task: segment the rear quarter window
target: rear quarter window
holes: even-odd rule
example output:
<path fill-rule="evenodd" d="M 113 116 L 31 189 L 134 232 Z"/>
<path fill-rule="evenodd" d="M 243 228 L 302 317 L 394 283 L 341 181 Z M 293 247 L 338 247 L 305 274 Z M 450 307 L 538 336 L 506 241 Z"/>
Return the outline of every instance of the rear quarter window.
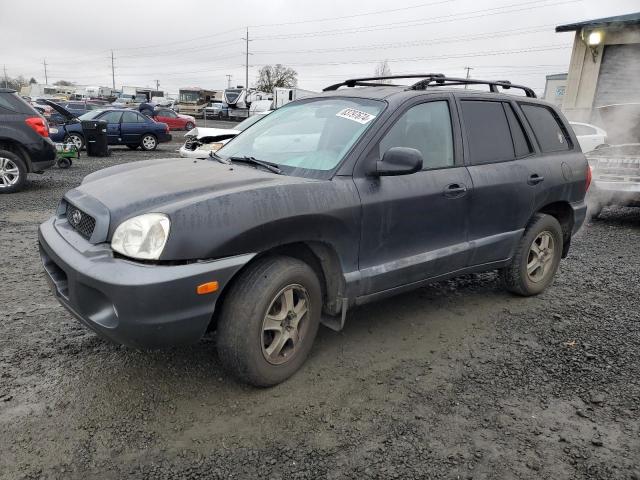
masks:
<path fill-rule="evenodd" d="M 554 112 L 547 107 L 539 105 L 525 104 L 519 104 L 533 131 L 543 153 L 549 153 L 567 151 L 572 147 L 566 131 Z"/>

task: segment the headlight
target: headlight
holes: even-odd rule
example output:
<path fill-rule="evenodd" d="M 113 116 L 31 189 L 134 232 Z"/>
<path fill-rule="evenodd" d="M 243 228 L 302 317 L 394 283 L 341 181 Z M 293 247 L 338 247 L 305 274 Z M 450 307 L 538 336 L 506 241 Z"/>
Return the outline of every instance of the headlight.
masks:
<path fill-rule="evenodd" d="M 170 221 L 167 215 L 159 213 L 149 213 L 129 219 L 120 224 L 115 231 L 111 243 L 112 249 L 126 256 L 138 259 L 157 260 L 160 256 L 167 241 L 170 229 Z"/>

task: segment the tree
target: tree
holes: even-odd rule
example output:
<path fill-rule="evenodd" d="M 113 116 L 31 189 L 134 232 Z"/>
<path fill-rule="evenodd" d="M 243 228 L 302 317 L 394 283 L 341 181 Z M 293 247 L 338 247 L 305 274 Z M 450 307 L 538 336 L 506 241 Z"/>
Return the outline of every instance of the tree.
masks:
<path fill-rule="evenodd" d="M 377 65 L 375 69 L 374 76 L 380 77 L 383 76 L 390 76 L 393 74 L 392 73 L 387 60 L 384 60 Z M 391 83 L 391 80 L 379 80 L 380 83 L 388 84 Z"/>
<path fill-rule="evenodd" d="M 74 84 L 73 82 L 64 80 L 59 80 L 54 83 L 54 85 L 59 86 L 73 86 Z"/>
<path fill-rule="evenodd" d="M 297 72 L 293 69 L 277 63 L 275 66 L 269 65 L 263 66 L 259 71 L 258 78 L 255 85 L 256 89 L 266 92 L 272 92 L 274 88 L 278 87 L 285 88 L 292 88 L 297 86 Z"/>
<path fill-rule="evenodd" d="M 37 80 L 33 77 L 31 77 L 29 81 L 29 83 L 30 85 L 37 84 Z"/>

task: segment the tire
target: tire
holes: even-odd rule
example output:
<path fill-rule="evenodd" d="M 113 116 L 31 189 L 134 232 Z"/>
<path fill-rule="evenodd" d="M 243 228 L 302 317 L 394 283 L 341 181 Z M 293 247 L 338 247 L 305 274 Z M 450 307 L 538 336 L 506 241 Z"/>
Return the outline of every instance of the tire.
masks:
<path fill-rule="evenodd" d="M 139 146 L 140 145 L 136 145 L 129 144 L 125 145 L 131 150 L 136 150 Z"/>
<path fill-rule="evenodd" d="M 502 270 L 502 275 L 506 288 L 511 292 L 523 296 L 537 295 L 546 289 L 552 282 L 561 260 L 563 245 L 563 238 L 562 229 L 558 221 L 552 216 L 538 213 L 533 216 L 522 237 L 510 265 Z M 538 253 L 534 250 L 534 241 L 536 246 Z M 545 243 L 551 248 L 544 248 Z"/>
<path fill-rule="evenodd" d="M 81 134 L 75 133 L 70 133 L 72 134 L 67 134 L 64 139 L 64 143 L 73 143 L 79 151 L 83 149 L 85 146 L 85 142 L 84 138 Z"/>
<path fill-rule="evenodd" d="M 23 189 L 27 179 L 27 167 L 24 161 L 19 156 L 12 152 L 5 150 L 0 150 L 0 194 L 9 193 L 14 193 Z"/>
<path fill-rule="evenodd" d="M 189 122 L 188 121 L 185 125 L 185 130 L 188 131 L 192 130 L 195 126 L 193 123 Z"/>
<path fill-rule="evenodd" d="M 57 166 L 62 169 L 66 169 L 70 168 L 72 164 L 72 160 L 67 158 L 60 158 L 57 162 Z"/>
<path fill-rule="evenodd" d="M 152 151 L 156 149 L 158 145 L 158 143 L 157 139 L 154 135 L 150 134 L 145 134 L 142 138 L 140 142 L 140 146 L 143 150 L 148 151 Z"/>
<path fill-rule="evenodd" d="M 318 329 L 322 306 L 322 297 L 320 283 L 314 271 L 304 262 L 288 257 L 270 257 L 258 261 L 248 267 L 232 285 L 223 302 L 217 330 L 217 348 L 220 360 L 225 369 L 242 381 L 255 386 L 266 387 L 281 383 L 295 373 L 305 361 L 310 351 Z M 301 316 L 295 316 L 295 310 L 301 309 L 303 302 L 308 307 Z M 273 318 L 266 317 L 270 311 Z M 288 301 L 288 291 L 292 292 Z M 286 314 L 287 302 L 290 306 Z"/>

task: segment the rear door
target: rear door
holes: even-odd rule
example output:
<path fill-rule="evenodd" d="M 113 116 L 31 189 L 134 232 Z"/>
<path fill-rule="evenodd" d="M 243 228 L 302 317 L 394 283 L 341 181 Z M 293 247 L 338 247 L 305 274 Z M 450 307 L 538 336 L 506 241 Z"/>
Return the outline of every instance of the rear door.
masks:
<path fill-rule="evenodd" d="M 107 111 L 101 115 L 97 118 L 107 122 L 107 129 L 108 143 L 111 145 L 115 145 L 120 144 L 120 119 L 123 113 L 119 111 Z"/>
<path fill-rule="evenodd" d="M 472 181 L 473 189 L 470 201 L 469 239 L 472 244 L 470 263 L 474 265 L 488 264 L 509 258 L 533 212 L 536 196 L 541 189 L 545 173 L 534 159 L 535 155 L 533 146 L 511 104 L 500 99 L 461 95 L 458 100 L 465 137 L 465 159 Z"/>
<path fill-rule="evenodd" d="M 140 143 L 142 136 L 146 129 L 146 121 L 144 117 L 138 113 L 133 111 L 128 111 L 123 113 L 121 123 L 121 128 L 122 144 L 135 145 Z"/>
<path fill-rule="evenodd" d="M 426 98 L 417 98 L 399 109 L 398 113 L 390 120 L 388 127 L 363 161 L 365 169 L 357 168 L 353 176 L 362 201 L 362 224 L 359 266 L 362 277 L 362 295 L 379 292 L 458 270 L 466 266 L 468 254 L 467 225 L 471 179 L 462 162 L 460 132 L 452 97 L 448 95 L 430 95 Z M 377 160 L 381 160 L 385 152 L 392 147 L 406 147 L 418 149 L 424 157 L 423 170 L 410 175 L 377 177 L 370 174 Z"/>

